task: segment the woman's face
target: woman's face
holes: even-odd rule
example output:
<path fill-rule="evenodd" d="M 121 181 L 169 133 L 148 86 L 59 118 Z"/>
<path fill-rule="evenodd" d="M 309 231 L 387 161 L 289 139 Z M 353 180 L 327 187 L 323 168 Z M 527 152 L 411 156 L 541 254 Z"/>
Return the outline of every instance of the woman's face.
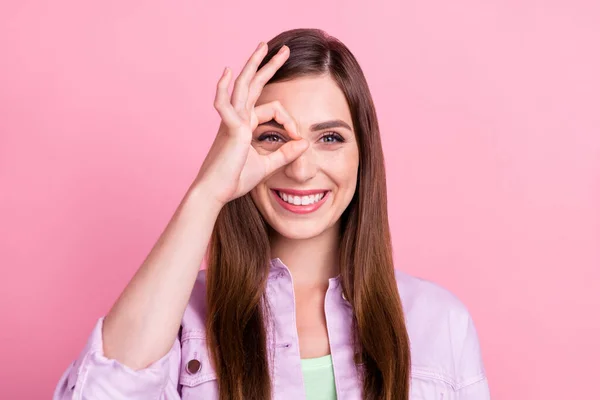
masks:
<path fill-rule="evenodd" d="M 255 204 L 269 225 L 282 236 L 292 239 L 305 239 L 317 236 L 335 225 L 353 197 L 356 188 L 359 159 L 357 142 L 355 137 L 350 110 L 343 93 L 329 75 L 297 78 L 286 82 L 279 82 L 266 85 L 256 105 L 267 103 L 278 100 L 297 123 L 299 134 L 309 142 L 309 147 L 299 158 L 278 170 L 255 187 L 250 193 Z M 252 145 L 261 154 L 272 152 L 290 139 L 285 130 L 274 121 L 257 126 L 254 132 Z"/>

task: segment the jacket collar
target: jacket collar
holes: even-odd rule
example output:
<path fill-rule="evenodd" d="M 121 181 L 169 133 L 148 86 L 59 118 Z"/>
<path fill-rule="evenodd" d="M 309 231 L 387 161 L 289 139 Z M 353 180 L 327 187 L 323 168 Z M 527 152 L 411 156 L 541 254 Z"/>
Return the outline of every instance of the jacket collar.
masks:
<path fill-rule="evenodd" d="M 269 279 L 277 279 L 283 276 L 287 275 L 291 277 L 291 272 L 288 267 L 284 264 L 280 258 L 276 257 L 271 259 L 270 262 Z M 329 283 L 331 287 L 337 287 L 340 282 L 341 276 L 339 273 L 338 275 L 329 279 Z"/>

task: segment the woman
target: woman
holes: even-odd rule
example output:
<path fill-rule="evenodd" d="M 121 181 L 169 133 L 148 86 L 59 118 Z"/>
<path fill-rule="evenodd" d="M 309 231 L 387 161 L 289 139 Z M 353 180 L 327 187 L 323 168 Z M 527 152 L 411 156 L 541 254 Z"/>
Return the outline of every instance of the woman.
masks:
<path fill-rule="evenodd" d="M 236 80 L 231 97 L 227 91 L 232 77 L 228 68 L 218 82 L 215 106 L 222 120 L 215 140 L 197 176 L 159 240 L 106 317 L 99 320 L 79 358 L 62 374 L 54 399 L 336 399 L 488 399 L 489 394 L 475 329 L 466 309 L 448 290 L 394 270 L 387 213 L 384 161 L 375 109 L 364 75 L 352 54 L 343 44 L 319 30 L 299 29 L 285 32 L 257 48 Z M 198 271 L 206 250 L 208 269 Z"/>

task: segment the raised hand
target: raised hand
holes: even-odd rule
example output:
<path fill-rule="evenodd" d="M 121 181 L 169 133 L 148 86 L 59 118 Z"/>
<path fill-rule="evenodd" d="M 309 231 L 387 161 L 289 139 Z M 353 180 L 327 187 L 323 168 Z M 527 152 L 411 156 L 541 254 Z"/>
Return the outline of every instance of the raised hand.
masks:
<path fill-rule="evenodd" d="M 296 122 L 278 101 L 268 103 L 254 107 L 266 83 L 289 57 L 289 48 L 283 45 L 278 53 L 257 72 L 258 67 L 267 52 L 267 45 L 262 42 L 249 59 L 235 82 L 233 93 L 229 96 L 228 89 L 231 78 L 231 71 L 227 67 L 218 83 L 214 106 L 222 118 L 217 135 L 199 171 L 197 180 L 210 189 L 211 196 L 221 205 L 247 193 L 268 175 L 299 157 L 308 147 L 308 142 L 299 136 Z M 270 154 L 259 154 L 251 145 L 253 132 L 259 124 L 271 120 L 272 118 L 284 126 L 291 140 Z"/>

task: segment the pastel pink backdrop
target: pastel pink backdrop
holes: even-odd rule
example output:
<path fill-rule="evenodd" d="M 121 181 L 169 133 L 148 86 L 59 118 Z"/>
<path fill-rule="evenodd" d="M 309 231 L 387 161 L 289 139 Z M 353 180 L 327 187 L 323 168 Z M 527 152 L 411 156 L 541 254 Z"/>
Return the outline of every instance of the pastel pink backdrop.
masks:
<path fill-rule="evenodd" d="M 0 284 L 0 375 L 2 399 L 48 399 L 61 373 L 81 349 L 96 319 L 105 314 L 156 240 L 197 171 L 217 129 L 218 117 L 212 106 L 215 83 L 226 64 L 237 73 L 258 42 L 294 27 L 320 27 L 343 40 L 357 56 L 369 81 L 379 114 L 386 155 L 391 219 L 397 268 L 435 281 L 456 293 L 469 308 L 476 322 L 494 399 L 576 399 L 597 392 L 600 259 L 600 6 L 594 1 L 486 1 L 326 2 L 310 0 L 287 5 L 281 2 L 110 1 L 99 2 L 59 1 L 2 2 L 0 6 Z"/>

